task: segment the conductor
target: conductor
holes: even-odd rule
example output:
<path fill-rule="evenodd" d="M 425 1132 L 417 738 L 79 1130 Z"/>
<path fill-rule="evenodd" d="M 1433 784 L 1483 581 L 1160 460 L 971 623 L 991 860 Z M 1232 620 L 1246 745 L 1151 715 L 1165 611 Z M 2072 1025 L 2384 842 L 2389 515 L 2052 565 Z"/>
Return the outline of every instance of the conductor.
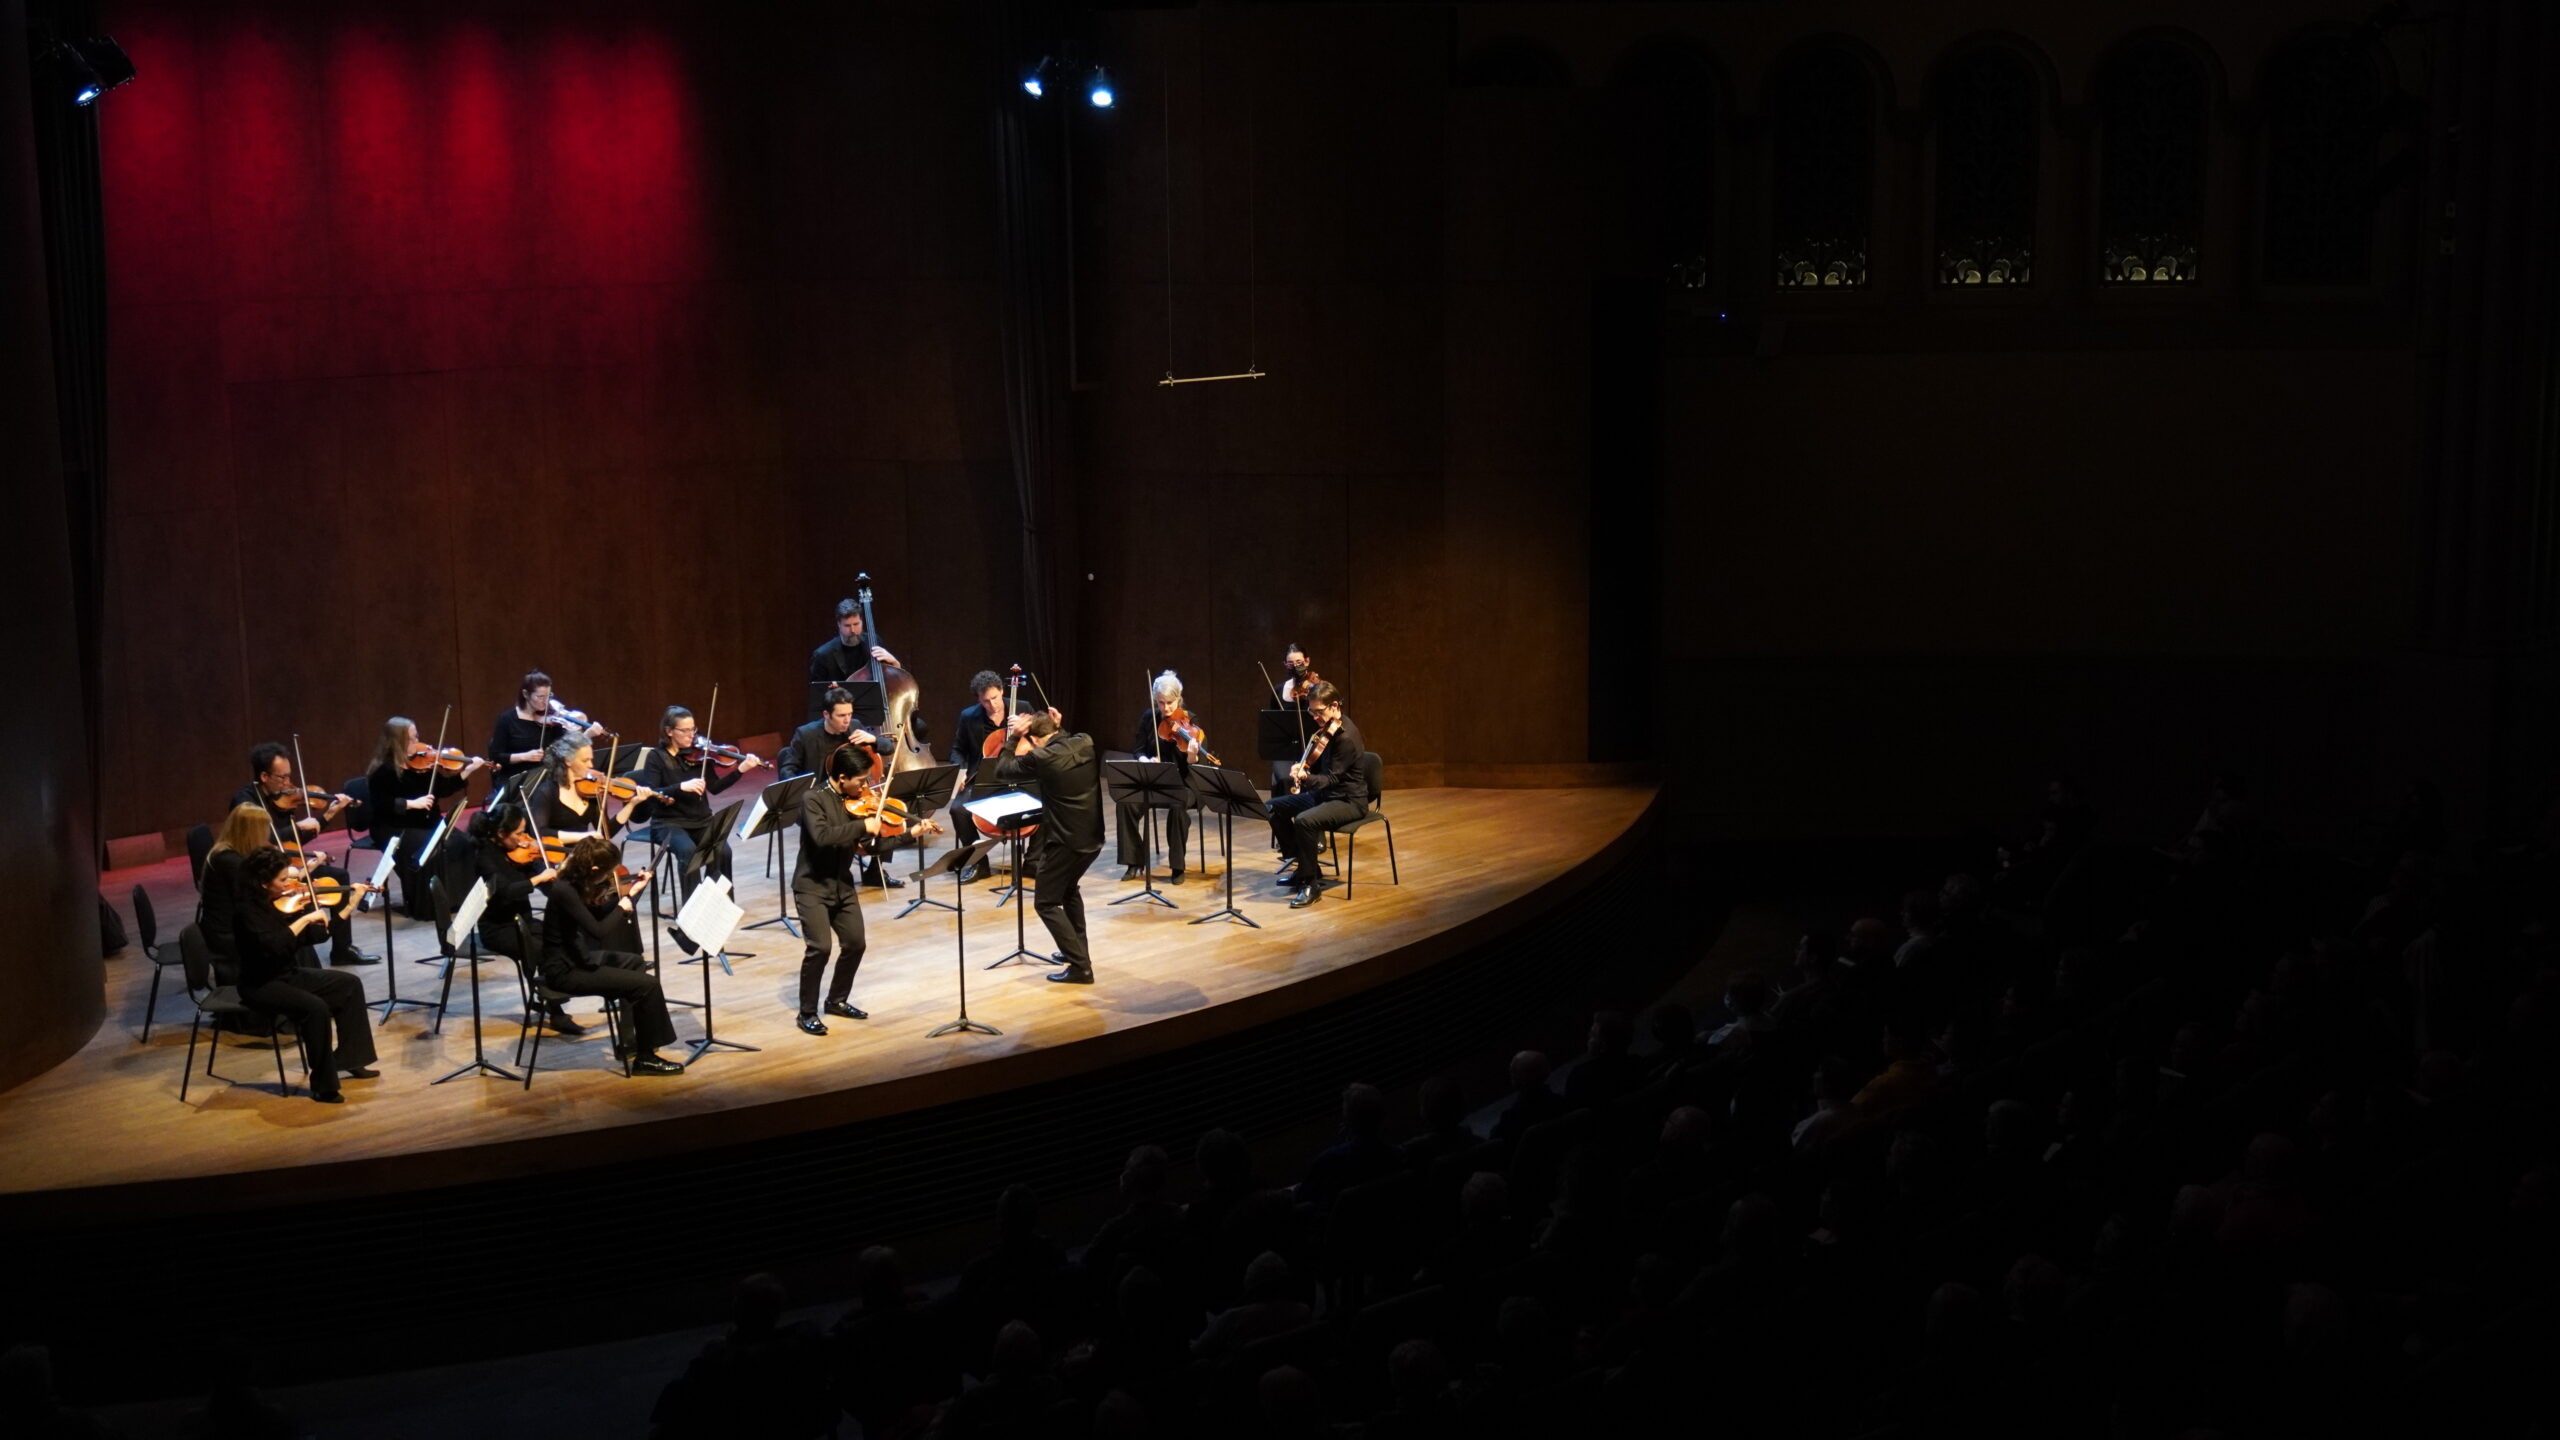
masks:
<path fill-rule="evenodd" d="M 1033 865 L 1035 908 L 1058 946 L 1065 968 L 1046 976 L 1052 983 L 1090 985 L 1093 979 L 1079 880 L 1101 849 L 1100 754 L 1089 734 L 1063 732 L 1059 711 L 1051 707 L 1043 713 L 1013 715 L 1007 728 L 1015 743 L 998 764 L 996 777 L 1008 784 L 1031 784 L 1043 804 L 1042 842 Z"/>

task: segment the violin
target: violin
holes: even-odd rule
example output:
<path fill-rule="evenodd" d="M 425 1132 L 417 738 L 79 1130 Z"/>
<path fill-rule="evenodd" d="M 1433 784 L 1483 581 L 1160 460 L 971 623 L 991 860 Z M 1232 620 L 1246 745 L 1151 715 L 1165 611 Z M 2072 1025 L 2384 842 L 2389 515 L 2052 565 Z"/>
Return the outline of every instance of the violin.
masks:
<path fill-rule="evenodd" d="M 338 908 L 355 896 L 369 891 L 372 887 L 362 882 L 350 884 L 332 879 L 324 878 L 315 880 L 304 879 L 297 888 L 271 901 L 275 910 L 287 916 L 298 916 L 315 908 L 325 910 Z"/>
<path fill-rule="evenodd" d="M 440 771 L 450 774 L 458 774 L 467 767 L 487 763 L 479 757 L 466 755 L 459 747 L 438 748 L 422 742 L 414 743 L 402 763 L 405 770 L 418 773 Z"/>
<path fill-rule="evenodd" d="M 1195 723 L 1183 707 L 1177 705 L 1158 716 L 1156 734 L 1160 741 L 1177 744 L 1215 766 L 1223 763 L 1206 748 L 1206 728 Z"/>
<path fill-rule="evenodd" d="M 511 863 L 520 866 L 542 863 L 546 868 L 557 869 L 565 865 L 569 843 L 556 837 L 528 838 L 523 845 L 509 848 L 505 853 Z"/>
<path fill-rule="evenodd" d="M 316 815 L 326 811 L 335 799 L 332 793 L 317 787 L 296 786 L 269 795 L 270 804 L 278 811 L 288 815 L 308 811 Z"/>
<path fill-rule="evenodd" d="M 911 832 L 921 835 L 941 834 L 941 826 L 929 817 L 919 822 L 914 820 L 910 809 L 903 800 L 887 796 L 882 788 L 858 783 L 858 793 L 842 797 L 849 816 L 859 820 L 878 820 L 878 835 L 885 837 L 903 836 Z"/>
<path fill-rule="evenodd" d="M 677 760 L 698 768 L 707 765 L 719 773 L 728 773 L 752 759 L 760 765 L 771 764 L 737 746 L 714 743 L 701 738 L 691 746 L 677 754 Z"/>
<path fill-rule="evenodd" d="M 592 800 L 603 794 L 627 802 L 657 797 L 657 793 L 628 775 L 608 777 L 598 770 L 590 769 L 573 779 L 574 790 L 582 798 Z"/>

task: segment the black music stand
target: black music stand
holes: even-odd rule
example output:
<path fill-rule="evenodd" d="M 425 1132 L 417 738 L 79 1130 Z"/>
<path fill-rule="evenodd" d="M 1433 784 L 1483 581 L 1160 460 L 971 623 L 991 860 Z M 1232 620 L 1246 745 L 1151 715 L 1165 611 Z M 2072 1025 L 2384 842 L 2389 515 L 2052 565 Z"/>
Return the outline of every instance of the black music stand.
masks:
<path fill-rule="evenodd" d="M 438 1085 L 467 1074 L 482 1073 L 510 1081 L 518 1081 L 523 1078 L 486 1059 L 483 1041 L 483 1011 L 480 989 L 479 963 L 480 955 L 475 916 L 468 943 L 472 1013 L 473 1060 L 430 1084 Z M 449 996 L 451 968 L 458 958 L 448 932 L 452 922 L 441 883 L 433 883 L 430 888 L 435 933 L 447 966 L 447 992 Z M 440 1004 L 437 1025 L 439 1033 L 443 1013 Z M 474 890 L 479 891 L 486 881 L 475 882 Z"/>
<path fill-rule="evenodd" d="M 1027 888 L 1022 871 L 1022 838 L 1019 827 L 1011 827 L 1008 850 L 1008 882 L 996 889 L 994 904 L 999 908 L 1009 902 L 1018 900 Z M 969 791 L 972 802 L 1012 792 L 1017 788 L 997 778 L 996 769 L 1004 757 L 981 759 L 973 773 Z"/>
<path fill-rule="evenodd" d="M 715 1028 L 710 965 L 704 964 L 700 971 L 702 979 L 702 999 L 698 1006 L 704 1027 L 704 1036 L 690 1043 L 692 1054 L 682 1063 L 688 1068 L 712 1049 L 719 1048 L 748 1052 L 759 1052 L 763 1048 L 717 1037 Z M 687 866 L 697 884 L 706 858 L 716 847 L 698 847 L 695 857 Z M 723 948 L 704 952 L 706 956 L 727 954 Z M 719 936 L 719 944 L 724 947 L 728 935 Z M 732 973 L 723 958 L 722 967 L 724 973 Z"/>
<path fill-rule="evenodd" d="M 823 717 L 826 691 L 841 687 L 852 695 L 856 725 L 876 733 L 886 722 L 886 689 L 880 682 L 861 678 L 850 678 L 841 681 L 810 682 L 808 689 L 810 711 L 809 718 L 815 720 Z"/>
<path fill-rule="evenodd" d="M 1103 768 L 1112 781 L 1115 795 L 1123 790 L 1141 797 L 1146 844 L 1142 891 L 1110 902 L 1111 906 L 1138 901 L 1152 901 L 1168 908 L 1180 908 L 1154 888 L 1152 866 L 1153 838 L 1153 816 L 1156 809 L 1188 804 L 1188 788 L 1183 782 L 1181 764 L 1170 761 L 1137 759 L 1105 762 Z"/>
<path fill-rule="evenodd" d="M 1233 919 L 1255 929 L 1261 927 L 1235 907 L 1233 881 L 1235 867 L 1231 860 L 1232 819 L 1239 814 L 1268 821 L 1270 812 L 1245 773 L 1231 769 L 1193 764 L 1189 781 L 1192 797 L 1222 819 L 1222 846 L 1231 852 L 1225 868 L 1225 904 L 1222 909 L 1189 922 L 1195 925 L 1221 919 Z"/>
<path fill-rule="evenodd" d="M 903 918 L 921 908 L 930 907 L 957 910 L 953 903 L 926 898 L 924 883 L 932 874 L 946 873 L 952 867 L 937 865 L 928 870 L 925 860 L 926 846 L 923 837 L 913 835 L 914 827 L 947 809 L 959 782 L 962 766 L 932 766 L 891 775 L 886 797 L 903 802 L 911 818 L 910 833 L 915 842 L 917 868 L 910 877 L 917 883 L 917 894 L 894 918 Z M 953 836 L 955 850 L 961 846 L 961 836 Z"/>
<path fill-rule="evenodd" d="M 744 839 L 760 838 L 797 824 L 804 796 L 817 777 L 813 774 L 789 777 L 765 788 L 760 795 L 766 812 Z M 744 927 L 755 929 L 777 924 L 784 926 L 794 938 L 800 938 L 800 929 L 791 914 L 788 874 L 777 879 L 778 912 L 776 917 Z"/>
<path fill-rule="evenodd" d="M 1017 921 L 1017 944 L 1012 952 L 983 968 L 994 969 L 1024 958 L 1045 964 L 1052 958 L 1027 948 L 1025 911 L 1030 907 L 1021 894 L 1025 888 L 1020 875 L 1023 827 L 1038 824 L 1043 812 L 1035 806 L 995 821 L 1011 832 L 1010 844 L 1014 854 Z M 1011 791 L 970 802 L 972 805 L 1011 798 L 1032 799 L 1027 792 Z"/>
<path fill-rule="evenodd" d="M 392 924 L 393 916 L 387 890 L 376 890 L 383 898 L 382 912 L 385 934 L 384 969 L 387 991 L 385 1000 L 368 1003 L 367 1008 L 381 1010 L 386 1024 L 401 1005 L 423 1008 L 438 1008 L 434 1002 L 402 997 L 397 992 L 396 945 Z M 392 856 L 405 837 L 395 835 L 387 844 L 376 867 L 381 870 L 392 865 Z M 436 964 L 438 959 L 430 958 L 417 963 Z"/>
<path fill-rule="evenodd" d="M 739 800 L 714 813 L 706 834 L 713 837 L 710 843 L 696 846 L 695 852 L 674 878 L 679 899 L 679 917 L 684 900 L 708 871 L 713 858 L 727 846 L 737 813 L 746 803 Z M 683 965 L 701 964 L 716 959 L 725 973 L 735 975 L 730 958 L 748 958 L 748 952 L 702 951 L 680 961 Z M 661 919 L 659 885 L 653 884 L 650 895 L 653 925 Z M 653 834 L 664 834 L 653 825 Z"/>
<path fill-rule="evenodd" d="M 955 965 L 958 981 L 959 1013 L 957 1018 L 929 1032 L 928 1038 L 938 1038 L 955 1032 L 996 1036 L 1003 1034 L 996 1027 L 971 1019 L 967 1011 L 966 996 L 965 913 L 962 903 L 947 905 L 955 915 Z M 958 844 L 941 859 L 917 871 L 914 877 L 919 883 L 937 874 L 953 873 L 976 862 L 998 843 L 994 838 L 982 838 L 966 844 Z M 962 889 L 955 882 L 955 894 Z"/>

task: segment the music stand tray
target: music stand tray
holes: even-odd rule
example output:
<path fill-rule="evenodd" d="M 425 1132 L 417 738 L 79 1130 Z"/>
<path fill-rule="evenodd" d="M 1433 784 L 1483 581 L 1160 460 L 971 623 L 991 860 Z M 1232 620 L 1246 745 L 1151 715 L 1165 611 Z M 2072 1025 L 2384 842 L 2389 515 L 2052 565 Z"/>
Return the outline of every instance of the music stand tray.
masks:
<path fill-rule="evenodd" d="M 763 813 L 742 839 L 762 838 L 798 822 L 803 798 L 817 776 L 813 774 L 789 777 L 764 788 L 759 797 Z M 753 929 L 779 924 L 797 939 L 801 936 L 798 926 L 790 912 L 789 877 L 785 874 L 777 879 L 777 916 L 744 928 Z"/>

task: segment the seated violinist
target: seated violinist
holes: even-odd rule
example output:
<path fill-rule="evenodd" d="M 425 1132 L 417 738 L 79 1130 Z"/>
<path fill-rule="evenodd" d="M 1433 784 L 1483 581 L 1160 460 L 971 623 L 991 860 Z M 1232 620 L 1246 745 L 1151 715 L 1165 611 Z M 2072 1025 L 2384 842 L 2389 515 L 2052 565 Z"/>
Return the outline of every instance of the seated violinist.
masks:
<path fill-rule="evenodd" d="M 570 844 L 562 871 L 548 884 L 543 926 L 542 975 L 545 986 L 565 993 L 599 995 L 621 1003 L 625 1040 L 615 1058 L 628 1060 L 635 1075 L 670 1076 L 683 1074 L 683 1066 L 656 1055 L 657 1048 L 674 1042 L 675 1034 L 659 981 L 648 971 L 646 958 L 627 946 L 634 931 L 633 896 L 651 882 L 646 872 L 626 882 L 618 877 L 618 853 L 611 840 L 593 835 Z"/>
<path fill-rule="evenodd" d="M 698 849 L 716 846 L 704 869 L 705 874 L 726 876 L 730 873 L 727 839 L 711 835 L 712 810 L 707 796 L 726 791 L 743 775 L 765 767 L 762 758 L 702 741 L 692 712 L 681 706 L 668 706 L 662 717 L 662 743 L 646 751 L 632 775 L 662 797 L 651 805 L 645 819 L 654 826 L 678 867 L 688 866 Z"/>
<path fill-rule="evenodd" d="M 433 919 L 420 851 L 444 816 L 443 802 L 466 791 L 470 778 L 488 765 L 484 759 L 455 757 L 455 769 L 444 769 L 444 758 L 419 741 L 414 721 L 398 715 L 387 720 L 367 774 L 372 828 L 376 843 L 386 845 L 395 837 L 400 841 L 392 861 L 401 886 L 403 913 L 413 920 Z"/>
<path fill-rule="evenodd" d="M 1308 704 L 1308 692 L 1320 679 L 1312 665 L 1311 657 L 1303 645 L 1292 641 L 1285 650 L 1283 678 L 1273 694 L 1275 706 L 1282 710 L 1294 709 L 1304 713 Z M 1285 793 L 1289 787 L 1289 769 L 1294 760 L 1276 760 L 1271 763 L 1271 788 L 1274 793 Z"/>
<path fill-rule="evenodd" d="M 471 829 L 479 880 L 487 886 L 488 898 L 476 931 L 482 948 L 519 960 L 537 972 L 542 953 L 539 924 L 532 912 L 532 897 L 543 894 L 560 873 L 532 833 L 525 810 L 509 801 L 482 809 L 474 818 Z M 557 1035 L 575 1036 L 585 1029 L 570 1018 L 559 1001 L 548 1004 L 546 1022 Z"/>
<path fill-rule="evenodd" d="M 504 785 L 539 768 L 550 745 L 565 734 L 582 734 L 591 740 L 601 739 L 608 733 L 603 725 L 563 706 L 554 694 L 551 676 L 535 669 L 521 678 L 518 703 L 497 717 L 486 754 L 496 763 L 496 784 Z"/>
<path fill-rule="evenodd" d="M 607 778 L 594 769 L 593 744 L 582 734 L 571 734 L 553 742 L 545 755 L 543 771 L 529 784 L 523 805 L 541 836 L 556 839 L 573 839 L 591 835 L 609 838 L 634 822 L 635 808 L 663 796 L 629 776 Z M 610 801 L 621 801 L 620 811 L 608 811 Z"/>
<path fill-rule="evenodd" d="M 250 751 L 251 780 L 231 796 L 231 808 L 256 805 L 268 818 L 272 842 L 281 850 L 295 855 L 312 879 L 346 884 L 350 875 L 332 862 L 332 854 L 309 843 L 338 821 L 353 802 L 349 795 L 307 789 L 298 783 L 290 750 L 285 745 L 266 741 Z M 353 941 L 351 918 L 342 915 L 329 922 L 331 966 L 355 966 L 379 963 L 379 957 L 359 949 Z"/>
<path fill-rule="evenodd" d="M 1197 729 L 1183 709 L 1183 685 L 1177 674 L 1169 670 L 1158 676 L 1151 688 L 1152 706 L 1138 723 L 1130 751 L 1135 758 L 1168 761 L 1178 766 L 1186 780 L 1192 760 L 1203 757 Z M 1148 864 L 1146 799 L 1132 791 L 1116 797 L 1119 860 L 1125 865 L 1123 880 L 1139 879 Z M 1172 806 L 1161 811 L 1169 867 L 1167 884 L 1179 884 L 1185 876 L 1185 849 L 1190 827 L 1189 809 Z M 1178 725 L 1173 716 L 1184 717 Z"/>
<path fill-rule="evenodd" d="M 238 993 L 248 1005 L 287 1018 L 302 1041 L 312 1099 L 321 1103 L 342 1104 L 339 1077 L 373 1079 L 376 1054 L 362 983 L 351 976 L 297 965 L 296 956 L 311 935 L 351 912 L 364 886 L 343 886 L 335 908 L 323 908 L 330 894 L 315 891 L 285 853 L 267 846 L 252 853 L 240 866 L 232 929 L 240 975 Z"/>
<path fill-rule="evenodd" d="M 1311 733 L 1301 760 L 1290 767 L 1292 793 L 1274 793 L 1268 804 L 1275 839 L 1287 856 L 1280 870 L 1281 882 L 1293 889 L 1291 908 L 1302 908 L 1315 903 L 1320 887 L 1325 832 L 1367 812 L 1366 774 L 1360 763 L 1364 741 L 1358 727 L 1346 717 L 1341 692 L 1329 682 L 1319 682 L 1308 689 Z"/>

